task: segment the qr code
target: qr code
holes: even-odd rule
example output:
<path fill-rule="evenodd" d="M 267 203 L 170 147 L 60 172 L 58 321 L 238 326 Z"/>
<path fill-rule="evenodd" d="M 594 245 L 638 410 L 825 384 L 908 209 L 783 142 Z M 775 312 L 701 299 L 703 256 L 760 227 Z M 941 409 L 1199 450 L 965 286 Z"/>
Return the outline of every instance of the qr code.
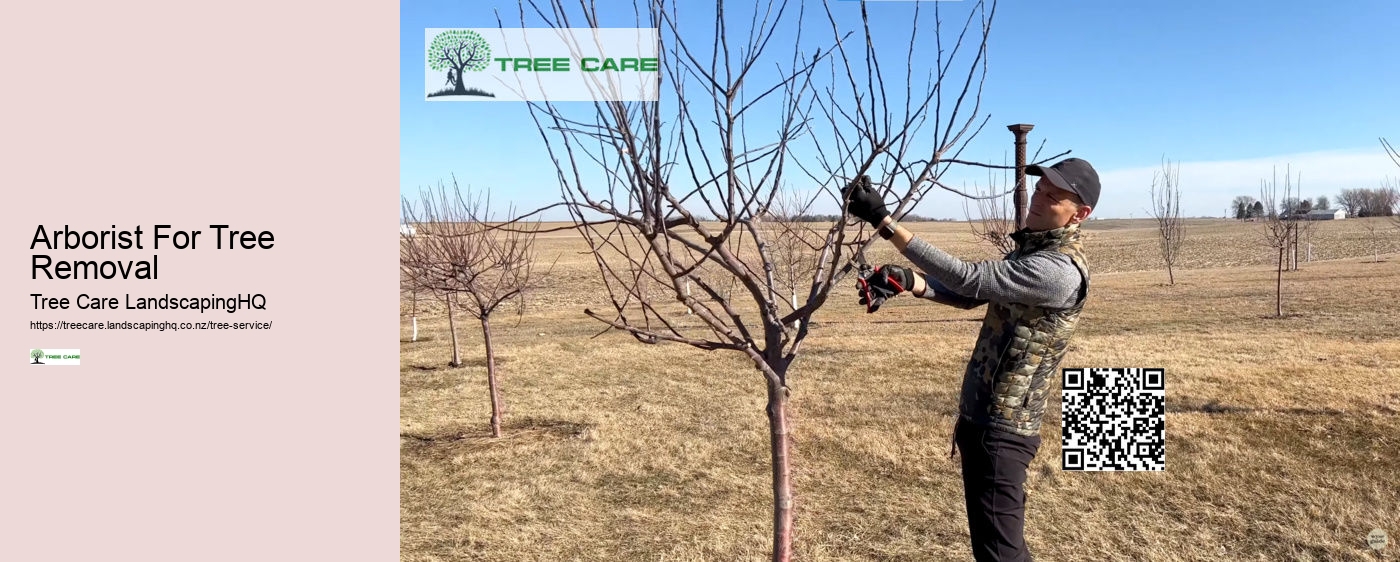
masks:
<path fill-rule="evenodd" d="M 1165 403 L 1164 370 L 1147 368 L 1062 369 L 1063 394 L 1062 415 L 1062 469 L 1080 471 L 1163 471 L 1165 467 Z"/>

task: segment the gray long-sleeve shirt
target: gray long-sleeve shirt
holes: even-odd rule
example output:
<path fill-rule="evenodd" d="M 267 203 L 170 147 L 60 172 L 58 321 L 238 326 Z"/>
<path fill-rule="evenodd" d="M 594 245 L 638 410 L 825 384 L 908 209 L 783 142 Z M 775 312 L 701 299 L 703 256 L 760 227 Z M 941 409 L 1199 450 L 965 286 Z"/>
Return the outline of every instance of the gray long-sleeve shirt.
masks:
<path fill-rule="evenodd" d="M 1059 309 L 1072 307 L 1076 302 L 1084 279 L 1070 257 L 1059 252 L 1040 251 L 1012 260 L 969 262 L 958 259 L 916 237 L 907 246 L 903 254 L 917 267 L 923 271 L 928 288 L 923 297 L 961 308 L 972 308 L 990 301 L 1005 302 Z"/>

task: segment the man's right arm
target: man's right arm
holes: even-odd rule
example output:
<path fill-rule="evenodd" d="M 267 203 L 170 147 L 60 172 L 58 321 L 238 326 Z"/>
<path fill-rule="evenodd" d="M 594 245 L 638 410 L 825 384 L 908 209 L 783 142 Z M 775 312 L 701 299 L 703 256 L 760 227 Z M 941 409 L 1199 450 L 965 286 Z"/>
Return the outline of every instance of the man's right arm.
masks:
<path fill-rule="evenodd" d="M 965 310 L 975 308 L 986 304 L 989 300 L 965 297 L 951 291 L 935 279 L 923 273 L 917 273 L 919 277 L 923 279 L 924 291 L 918 297 Z"/>
<path fill-rule="evenodd" d="M 1042 251 L 1024 259 L 1012 261 L 990 261 L 973 263 L 960 260 L 915 237 L 911 231 L 895 223 L 889 241 L 924 274 L 916 276 L 914 295 L 961 308 L 969 309 L 991 300 L 1067 309 L 1078 301 L 1082 280 L 1079 271 L 1065 255 Z"/>
<path fill-rule="evenodd" d="M 963 296 L 952 291 L 934 277 L 922 272 L 915 272 L 916 282 L 912 294 L 917 297 L 962 309 L 971 309 L 986 304 L 989 300 Z M 893 234 L 888 239 L 902 255 L 914 238 L 913 233 L 901 225 L 895 224 L 893 228 Z"/>

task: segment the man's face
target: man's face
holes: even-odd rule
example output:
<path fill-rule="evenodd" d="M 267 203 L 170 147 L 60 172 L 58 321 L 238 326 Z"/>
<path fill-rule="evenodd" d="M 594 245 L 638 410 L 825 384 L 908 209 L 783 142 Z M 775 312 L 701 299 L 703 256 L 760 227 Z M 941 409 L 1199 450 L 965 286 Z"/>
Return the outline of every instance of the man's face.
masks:
<path fill-rule="evenodd" d="M 1028 208 L 1025 227 L 1033 231 L 1043 231 L 1057 229 L 1073 223 L 1082 222 L 1092 210 L 1089 206 L 1078 204 L 1078 198 L 1072 193 L 1054 186 L 1043 176 L 1037 183 Z"/>

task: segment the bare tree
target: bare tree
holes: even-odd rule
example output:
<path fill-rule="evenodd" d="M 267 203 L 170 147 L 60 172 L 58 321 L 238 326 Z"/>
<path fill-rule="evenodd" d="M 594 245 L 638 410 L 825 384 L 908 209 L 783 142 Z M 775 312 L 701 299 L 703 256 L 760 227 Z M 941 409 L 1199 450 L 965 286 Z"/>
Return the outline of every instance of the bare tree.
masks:
<path fill-rule="evenodd" d="M 1384 235 L 1381 231 L 1379 223 L 1375 219 L 1363 221 L 1363 227 L 1367 232 L 1367 238 L 1371 243 L 1373 250 L 1373 261 L 1378 263 L 1380 261 L 1379 256 L 1380 247 L 1384 244 Z"/>
<path fill-rule="evenodd" d="M 1386 177 L 1378 191 L 1375 204 L 1378 207 L 1385 206 L 1384 212 L 1379 215 L 1384 215 L 1389 217 L 1389 223 L 1400 230 L 1400 190 L 1396 181 Z"/>
<path fill-rule="evenodd" d="M 1360 189 L 1351 189 L 1345 188 L 1339 191 L 1336 203 L 1346 211 L 1347 218 L 1358 218 L 1365 215 L 1361 213 L 1364 202 L 1364 197 Z"/>
<path fill-rule="evenodd" d="M 491 229 L 489 197 L 462 193 L 454 177 L 451 193 L 440 183 L 437 193 L 423 192 L 417 206 L 403 199 L 403 212 L 410 222 L 417 225 L 417 235 L 406 238 L 401 251 L 401 266 L 413 280 L 414 285 L 444 295 L 452 334 L 453 358 L 451 366 L 461 366 L 453 309 L 462 310 L 478 320 L 483 334 L 491 410 L 490 426 L 493 437 L 500 437 L 503 412 L 490 320 L 491 315 L 507 303 L 515 303 L 518 312 L 523 312 L 525 292 L 534 288 L 532 274 L 536 228 Z"/>
<path fill-rule="evenodd" d="M 840 220 L 822 230 L 799 305 L 790 311 L 775 261 L 776 248 L 760 226 L 789 175 L 804 178 L 838 209 L 845 208 L 838 189 L 860 175 L 872 175 L 899 220 L 934 188 L 965 195 L 939 180 L 952 164 L 995 166 L 960 159 L 960 153 L 988 121 L 979 115 L 989 33 L 996 2 L 958 4 L 960 22 L 946 38 L 939 4 L 908 3 L 910 31 L 895 42 L 908 49 L 903 58 L 877 58 L 875 43 L 894 40 L 886 30 L 877 38 L 869 28 L 865 4 L 838 4 L 861 13 L 861 28 L 842 31 L 828 2 L 807 14 L 817 4 L 776 0 L 738 6 L 754 12 L 736 16 L 725 2 L 717 3 L 710 35 L 689 36 L 704 17 L 688 11 L 685 31 L 679 27 L 675 4 L 657 0 L 638 4 L 638 25 L 661 29 L 660 67 L 664 86 L 660 102 L 596 102 L 585 110 L 545 102 L 528 104 L 556 168 L 565 206 L 595 255 L 613 311 L 584 313 L 645 343 L 677 342 L 705 350 L 727 350 L 747 356 L 762 376 L 766 387 L 773 489 L 773 561 L 789 561 L 792 550 L 793 505 L 789 371 L 810 331 L 809 320 L 851 270 L 872 240 L 863 223 Z M 543 11 L 527 0 L 535 18 L 554 28 L 600 25 L 594 5 L 551 0 Z M 703 322 L 699 328 L 674 322 L 687 306 Z M 769 56 L 778 28 L 791 53 Z M 830 40 L 813 48 L 810 36 L 830 32 Z M 926 47 L 918 37 L 931 31 L 937 44 Z M 886 87 L 893 77 L 903 78 L 903 87 Z M 687 281 L 699 289 L 693 296 L 684 291 Z M 718 224 L 701 223 L 702 212 Z M 926 75 L 915 63 L 931 65 Z M 638 290 L 646 282 L 657 291 Z"/>
<path fill-rule="evenodd" d="M 1400 228 L 1400 187 L 1400 183 L 1391 178 L 1387 177 L 1382 183 L 1380 188 L 1376 190 L 1375 200 L 1374 204 L 1378 211 L 1378 215 L 1391 217 L 1391 222 Z"/>
<path fill-rule="evenodd" d="M 1348 215 L 1359 218 L 1382 216 L 1392 216 L 1397 212 L 1396 207 L 1400 202 L 1400 191 L 1387 180 L 1378 187 L 1374 188 L 1364 188 L 1342 189 L 1337 200 L 1348 211 Z"/>
<path fill-rule="evenodd" d="M 973 199 L 965 198 L 963 202 L 964 212 L 974 236 L 979 240 L 991 246 L 1002 255 L 1010 253 L 1015 247 L 1015 242 L 1010 236 L 1016 229 L 1016 217 L 1018 213 L 1012 208 L 1013 204 L 1012 197 L 1006 195 L 1006 177 L 1003 171 L 1002 188 L 994 181 L 993 170 L 988 170 L 989 190 L 985 193 L 977 189 L 978 198 Z M 970 201 L 978 207 L 975 218 L 969 209 Z"/>
<path fill-rule="evenodd" d="M 788 295 L 789 303 L 785 313 L 795 311 L 799 306 L 798 296 L 813 275 L 823 241 L 822 233 L 806 219 L 815 198 L 808 199 L 794 190 L 780 188 L 773 198 L 767 214 L 754 220 L 761 235 L 771 249 L 771 258 L 782 293 Z M 793 320 L 791 328 L 797 329 L 801 320 Z"/>
<path fill-rule="evenodd" d="M 442 257 L 444 241 L 434 238 L 431 233 L 434 228 L 430 225 L 426 233 L 420 224 L 411 235 L 406 233 L 400 237 L 400 257 L 401 291 L 406 291 L 415 296 L 413 306 L 415 322 L 414 332 L 416 341 L 416 323 L 417 295 L 426 294 L 443 302 L 446 307 L 451 342 L 452 356 L 448 364 L 451 368 L 462 365 L 454 312 L 455 294 L 461 290 L 460 285 L 444 272 L 447 268 L 443 264 L 447 258 Z M 403 207 L 408 208 L 408 201 L 404 199 Z M 427 195 L 422 195 L 422 199 L 428 199 Z"/>
<path fill-rule="evenodd" d="M 1169 275 L 1169 284 L 1174 285 L 1174 275 L 1173 268 L 1179 255 L 1180 245 L 1184 235 L 1184 222 L 1181 216 L 1180 203 L 1179 164 L 1173 169 L 1170 160 L 1163 160 L 1163 170 L 1159 173 L 1155 172 L 1149 190 L 1152 206 L 1151 213 L 1158 223 L 1160 251 Z"/>
<path fill-rule="evenodd" d="M 1277 179 L 1276 170 L 1273 180 L 1261 180 L 1261 202 L 1267 211 L 1263 225 L 1264 240 L 1268 246 L 1278 251 L 1276 291 L 1276 316 L 1282 319 L 1281 290 L 1282 273 L 1285 268 L 1285 258 L 1288 248 L 1293 244 L 1299 223 L 1295 218 L 1279 212 L 1277 204 Z M 1295 191 L 1290 169 L 1286 167 L 1283 198 L 1290 198 Z"/>

